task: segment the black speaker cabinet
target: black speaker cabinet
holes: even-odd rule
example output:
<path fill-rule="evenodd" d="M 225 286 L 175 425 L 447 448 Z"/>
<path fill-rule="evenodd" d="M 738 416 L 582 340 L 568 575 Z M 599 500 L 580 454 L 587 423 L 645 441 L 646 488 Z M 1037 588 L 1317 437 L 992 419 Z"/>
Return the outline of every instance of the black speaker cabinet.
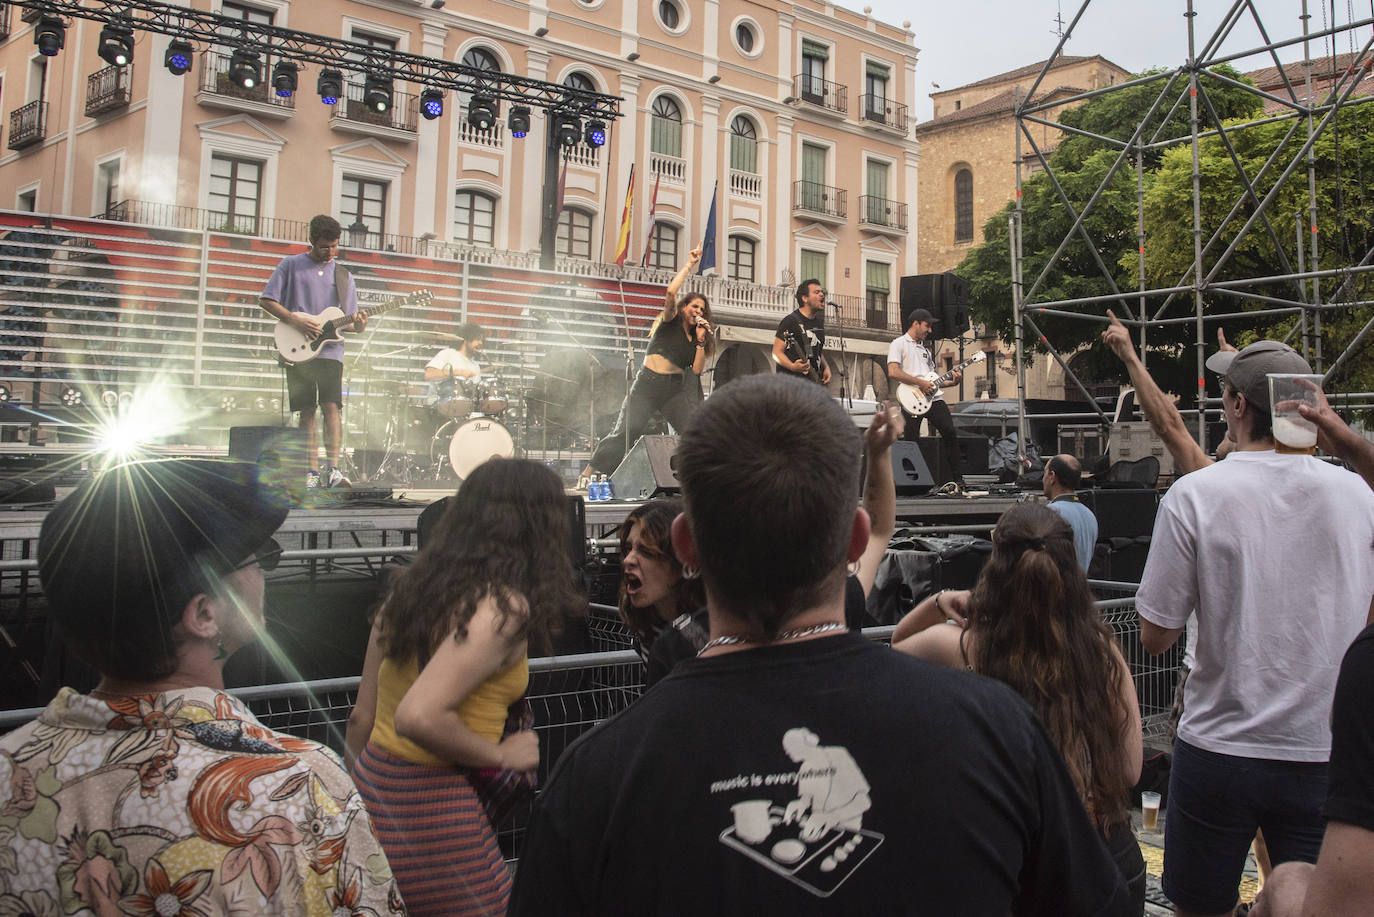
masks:
<path fill-rule="evenodd" d="M 891 460 L 896 494 L 900 496 L 914 496 L 926 494 L 937 484 L 931 472 L 919 446 L 915 443 L 900 440 L 892 444 L 891 451 Z"/>
<path fill-rule="evenodd" d="M 901 277 L 899 283 L 900 307 L 904 328 L 910 311 L 922 307 L 931 312 L 938 322 L 934 329 L 934 336 L 938 338 L 953 338 L 969 329 L 967 282 L 951 272 L 935 274 L 912 275 Z"/>
<path fill-rule="evenodd" d="M 1128 489 L 1094 489 L 1078 492 L 1079 500 L 1092 509 L 1098 520 L 1100 541 L 1115 538 L 1134 538 L 1152 535 L 1158 504 L 1158 491 L 1152 488 Z"/>
<path fill-rule="evenodd" d="M 675 455 L 678 437 L 674 435 L 647 435 L 641 437 L 610 476 L 615 498 L 630 500 L 645 499 L 666 494 L 675 495 L 680 493 L 680 484 L 677 477 Z"/>
<path fill-rule="evenodd" d="M 260 467 L 260 480 L 269 488 L 286 496 L 292 504 L 299 505 L 305 496 L 308 465 L 306 431 L 296 427 L 266 426 L 236 426 L 230 428 L 228 454 L 231 459 L 252 462 Z"/>

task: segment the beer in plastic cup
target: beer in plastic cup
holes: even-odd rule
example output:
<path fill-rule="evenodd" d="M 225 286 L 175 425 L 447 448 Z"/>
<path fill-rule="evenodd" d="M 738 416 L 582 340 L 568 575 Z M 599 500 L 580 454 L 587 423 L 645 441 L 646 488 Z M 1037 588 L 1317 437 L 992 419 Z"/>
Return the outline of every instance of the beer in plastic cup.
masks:
<path fill-rule="evenodd" d="M 1161 799 L 1160 793 L 1151 791 L 1143 791 L 1141 795 L 1142 813 L 1142 825 L 1145 831 L 1158 832 L 1158 821 Z"/>
<path fill-rule="evenodd" d="M 1313 374 L 1287 374 L 1272 373 L 1266 375 L 1269 387 L 1273 433 L 1278 453 L 1315 454 L 1317 427 L 1298 413 L 1298 407 L 1303 404 L 1316 407 L 1316 396 L 1322 385 L 1323 376 Z"/>

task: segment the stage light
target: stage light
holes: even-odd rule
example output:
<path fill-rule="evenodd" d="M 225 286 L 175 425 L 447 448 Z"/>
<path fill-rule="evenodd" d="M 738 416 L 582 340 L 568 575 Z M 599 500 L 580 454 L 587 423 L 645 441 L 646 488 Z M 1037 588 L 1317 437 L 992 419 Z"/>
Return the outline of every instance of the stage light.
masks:
<path fill-rule="evenodd" d="M 65 37 L 66 25 L 63 20 L 55 16 L 43 15 L 34 30 L 33 41 L 40 54 L 47 57 L 55 56 L 65 45 Z"/>
<path fill-rule="evenodd" d="M 531 125 L 530 109 L 526 106 L 520 105 L 511 107 L 508 118 L 508 127 L 513 138 L 522 138 L 526 137 Z"/>
<path fill-rule="evenodd" d="M 237 406 L 236 397 L 232 394 L 226 394 L 221 397 L 220 402 L 220 409 L 227 413 L 235 411 Z"/>
<path fill-rule="evenodd" d="M 253 48 L 238 48 L 232 52 L 228 74 L 230 81 L 245 89 L 250 89 L 257 85 L 261 78 L 261 67 L 259 54 Z"/>
<path fill-rule="evenodd" d="M 100 396 L 101 404 L 107 408 L 112 408 L 117 405 L 119 396 L 115 390 L 103 390 Z"/>
<path fill-rule="evenodd" d="M 283 98 L 290 98 L 298 89 L 298 65 L 290 61 L 280 60 L 273 66 L 272 79 L 272 86 L 277 96 Z"/>
<path fill-rule="evenodd" d="M 392 81 L 390 77 L 385 75 L 369 73 L 365 76 L 363 103 L 370 110 L 377 114 L 385 113 L 392 105 Z"/>
<path fill-rule="evenodd" d="M 13 398 L 12 391 L 8 384 L 4 383 L 0 383 L 0 403 L 9 403 Z"/>
<path fill-rule="evenodd" d="M 606 126 L 604 122 L 598 119 L 592 119 L 587 122 L 585 133 L 585 141 L 588 146 L 595 148 L 603 146 L 606 141 Z"/>
<path fill-rule="evenodd" d="M 121 411 L 126 410 L 134 403 L 134 394 L 130 391 L 119 392 L 117 399 L 119 407 Z"/>
<path fill-rule="evenodd" d="M 582 137 L 581 123 L 579 117 L 569 114 L 560 114 L 556 118 L 558 143 L 565 147 L 572 147 L 581 141 Z"/>
<path fill-rule="evenodd" d="M 254 410 L 259 413 L 265 413 L 267 410 L 267 401 L 265 397 L 260 396 L 254 399 Z"/>
<path fill-rule="evenodd" d="M 103 27 L 99 35 L 98 44 L 98 55 L 110 65 L 121 67 L 128 65 L 133 58 L 134 41 L 132 29 L 126 25 L 110 22 Z"/>
<path fill-rule="evenodd" d="M 107 408 L 96 411 L 93 441 L 95 452 L 99 458 L 96 464 L 106 467 L 112 464 L 142 457 L 147 454 L 149 445 L 181 434 L 207 412 L 192 408 L 186 401 L 182 387 L 159 377 L 132 390 L 120 391 L 116 398 L 118 408 Z M 106 391 L 101 394 L 102 401 L 114 391 Z"/>
<path fill-rule="evenodd" d="M 343 78 L 341 72 L 335 69 L 326 69 L 321 71 L 317 79 L 317 91 L 321 98 L 322 103 L 328 105 L 336 105 L 343 94 Z"/>
<path fill-rule="evenodd" d="M 422 91 L 420 98 L 420 114 L 427 120 L 435 120 L 443 115 L 444 107 L 444 92 L 436 88 L 428 88 Z"/>
<path fill-rule="evenodd" d="M 164 65 L 168 71 L 177 76 L 183 75 L 191 69 L 192 57 L 194 50 L 192 45 L 184 39 L 177 38 L 170 42 L 164 56 Z"/>
<path fill-rule="evenodd" d="M 69 385 L 63 388 L 60 396 L 60 400 L 63 405 L 69 407 L 76 407 L 81 405 L 83 400 L 81 391 Z"/>
<path fill-rule="evenodd" d="M 477 131 L 489 131 L 496 122 L 497 114 L 495 99 L 489 95 L 481 94 L 473 94 L 468 106 L 467 117 L 468 124 Z"/>

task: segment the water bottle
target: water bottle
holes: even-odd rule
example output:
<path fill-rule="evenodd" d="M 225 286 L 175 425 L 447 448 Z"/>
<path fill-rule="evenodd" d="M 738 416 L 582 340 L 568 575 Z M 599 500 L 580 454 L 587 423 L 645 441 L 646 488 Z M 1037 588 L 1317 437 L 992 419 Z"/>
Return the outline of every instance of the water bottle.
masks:
<path fill-rule="evenodd" d="M 607 502 L 609 499 L 608 489 L 609 491 L 609 484 L 606 475 L 602 474 L 597 481 L 596 502 Z"/>
<path fill-rule="evenodd" d="M 602 480 L 602 501 L 605 502 L 613 500 L 615 496 L 614 490 L 614 486 L 610 479 L 603 475 Z"/>

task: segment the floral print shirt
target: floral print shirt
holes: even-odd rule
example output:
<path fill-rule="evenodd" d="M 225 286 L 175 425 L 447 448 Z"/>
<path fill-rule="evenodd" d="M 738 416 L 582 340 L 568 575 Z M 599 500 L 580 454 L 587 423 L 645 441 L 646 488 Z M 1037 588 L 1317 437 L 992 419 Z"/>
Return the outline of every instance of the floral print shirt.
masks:
<path fill-rule="evenodd" d="M 335 754 L 318 744 L 266 729 L 236 698 L 209 688 L 191 688 L 151 695 L 104 700 L 63 689 L 38 719 L 0 739 L 0 915 L 151 917 L 239 915 L 385 915 L 405 913 L 391 871 L 354 785 Z"/>

